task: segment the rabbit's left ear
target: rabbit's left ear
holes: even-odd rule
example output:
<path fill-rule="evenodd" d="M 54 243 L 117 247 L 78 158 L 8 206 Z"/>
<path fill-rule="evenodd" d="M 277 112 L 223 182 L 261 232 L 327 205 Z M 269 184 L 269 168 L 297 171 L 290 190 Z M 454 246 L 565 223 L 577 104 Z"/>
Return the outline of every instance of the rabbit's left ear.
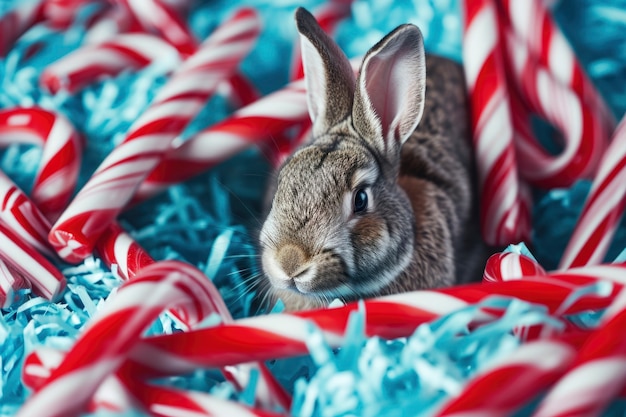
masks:
<path fill-rule="evenodd" d="M 313 122 L 313 135 L 320 135 L 324 133 L 331 127 L 345 119 L 350 115 L 354 93 L 355 77 L 350 62 L 338 45 L 323 31 L 315 19 L 306 9 L 298 8 L 295 14 L 297 27 L 300 34 L 302 58 L 307 88 L 307 99 L 310 115 Z"/>
<path fill-rule="evenodd" d="M 425 57 L 422 35 L 419 29 L 414 25 L 406 24 L 398 27 L 368 51 L 363 61 L 357 82 L 352 113 L 354 126 L 362 137 L 378 150 L 383 156 L 391 156 L 390 152 L 396 155 L 401 146 L 415 130 L 423 114 L 426 80 Z"/>

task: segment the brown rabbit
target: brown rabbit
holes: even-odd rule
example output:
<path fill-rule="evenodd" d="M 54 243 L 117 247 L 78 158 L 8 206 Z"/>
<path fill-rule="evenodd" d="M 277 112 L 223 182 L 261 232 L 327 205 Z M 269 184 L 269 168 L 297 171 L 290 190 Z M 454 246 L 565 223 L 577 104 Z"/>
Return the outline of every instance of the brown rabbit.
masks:
<path fill-rule="evenodd" d="M 479 233 L 464 79 L 462 68 L 450 60 L 425 54 L 420 29 L 409 24 L 398 27 L 367 52 L 356 80 L 349 61 L 340 49 L 322 30 L 309 12 L 301 8 L 295 14 L 301 40 L 310 115 L 313 122 L 311 141 L 296 151 L 282 166 L 270 191 L 274 193 L 270 209 L 260 234 L 263 268 L 273 296 L 282 299 L 288 310 L 322 307 L 335 298 L 345 301 L 413 290 L 445 286 L 479 277 L 487 253 Z"/>

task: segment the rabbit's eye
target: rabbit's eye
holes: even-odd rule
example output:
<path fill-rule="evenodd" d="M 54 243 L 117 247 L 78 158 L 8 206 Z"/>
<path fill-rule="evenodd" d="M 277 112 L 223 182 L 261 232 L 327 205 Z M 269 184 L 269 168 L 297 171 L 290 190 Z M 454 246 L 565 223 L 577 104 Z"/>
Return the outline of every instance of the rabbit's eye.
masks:
<path fill-rule="evenodd" d="M 359 189 L 355 192 L 354 197 L 354 213 L 359 213 L 363 212 L 367 209 L 368 205 L 368 196 L 365 190 L 363 189 Z"/>

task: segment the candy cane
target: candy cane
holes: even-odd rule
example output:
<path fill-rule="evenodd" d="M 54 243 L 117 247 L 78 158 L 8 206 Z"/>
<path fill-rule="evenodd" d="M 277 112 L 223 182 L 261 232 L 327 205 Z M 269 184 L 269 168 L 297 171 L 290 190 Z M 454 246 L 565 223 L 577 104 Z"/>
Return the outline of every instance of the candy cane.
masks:
<path fill-rule="evenodd" d="M 209 328 L 202 328 L 174 334 L 146 338 L 135 345 L 129 355 L 130 360 L 123 372 L 142 378 L 150 378 L 187 373 L 200 367 L 219 367 L 252 361 L 261 361 L 305 354 L 311 321 L 318 327 L 331 347 L 340 347 L 344 341 L 344 332 L 351 314 L 359 308 L 359 304 L 353 303 L 339 308 L 251 317 Z M 450 294 L 439 291 L 420 291 L 362 301 L 365 315 L 365 333 L 369 336 L 379 336 L 385 338 L 407 337 L 419 325 L 479 301 L 493 294 L 514 292 L 519 286 L 515 281 L 492 284 L 488 286 L 476 285 L 466 286 L 462 290 L 452 289 Z M 552 293 L 551 298 L 559 302 L 561 296 L 572 291 L 566 284 L 549 284 L 543 283 L 530 283 L 531 290 L 527 294 Z M 586 308 L 590 305 L 581 300 L 580 304 L 575 305 L 567 312 L 574 312 L 581 308 Z M 218 339 L 221 343 L 209 343 Z"/>
<path fill-rule="evenodd" d="M 49 261 L 2 222 L 0 220 L 0 258 L 27 279 L 31 282 L 34 292 L 50 300 L 56 299 L 65 287 L 65 278 Z"/>
<path fill-rule="evenodd" d="M 43 87 L 54 94 L 62 90 L 72 93 L 99 79 L 119 74 L 122 70 L 140 69 L 158 60 L 169 60 L 173 68 L 179 62 L 198 48 L 189 31 L 179 22 L 180 30 L 186 33 L 187 40 L 181 45 L 168 38 L 162 38 L 151 33 L 140 33 L 145 29 L 137 21 L 135 16 L 127 6 L 129 2 L 120 2 L 112 7 L 106 8 L 95 16 L 92 22 L 88 22 L 88 29 L 84 40 L 87 45 L 74 51 L 51 64 L 41 73 L 40 82 Z M 228 81 L 221 84 L 220 88 L 228 97 L 230 102 L 237 108 L 251 103 L 260 97 L 250 81 L 240 73 L 235 73 Z M 181 9 L 184 3 L 167 5 L 160 2 L 157 7 L 164 8 L 172 13 L 177 9 Z M 150 14 L 142 13 L 141 15 L 150 19 Z M 149 25 L 148 31 L 154 32 L 153 27 Z M 61 6 L 71 8 L 69 4 Z M 153 7 L 158 3 L 151 2 Z M 59 5 L 64 2 L 59 0 Z"/>
<path fill-rule="evenodd" d="M 486 242 L 493 245 L 512 243 L 527 239 L 530 231 L 529 195 L 519 180 L 517 172 L 510 111 L 498 33 L 498 18 L 493 0 L 466 0 L 465 5 L 465 35 L 463 41 L 463 62 L 470 95 L 472 125 L 475 149 L 481 186 L 481 217 L 482 233 Z"/>
<path fill-rule="evenodd" d="M 48 243 L 46 237 L 50 227 L 49 221 L 37 207 L 42 206 L 49 218 L 54 218 L 59 210 L 65 205 L 73 191 L 80 163 L 81 140 L 69 123 L 64 117 L 39 108 L 17 108 L 0 112 L 0 146 L 6 146 L 12 143 L 32 143 L 43 145 L 44 149 L 39 169 L 35 179 L 32 194 L 36 204 L 29 199 L 4 173 L 0 172 L 0 196 L 2 200 L 0 207 L 0 217 L 3 221 L 1 237 L 5 243 L 0 251 L 2 257 L 11 266 L 2 265 L 2 296 L 4 304 L 12 302 L 11 289 L 24 288 L 24 280 L 18 274 L 24 275 L 32 285 L 35 293 L 54 300 L 65 288 L 65 278 L 40 252 L 50 256 L 54 253 Z"/>
<path fill-rule="evenodd" d="M 68 416 L 77 415 L 85 406 L 102 381 L 122 364 L 130 347 L 140 339 L 142 333 L 163 310 L 175 306 L 183 311 L 191 323 L 197 323 L 213 311 L 213 293 L 206 277 L 196 269 L 180 262 L 172 261 L 165 261 L 144 268 L 134 279 L 123 284 L 115 295 L 96 316 L 59 366 L 51 374 L 45 386 L 28 399 L 19 411 L 17 416 Z"/>
<path fill-rule="evenodd" d="M 117 265 L 117 273 L 125 279 L 132 279 L 136 274 L 155 262 L 144 249 L 133 240 L 118 224 L 114 223 L 105 230 L 97 245 L 97 249 L 105 263 L 110 267 Z M 222 371 L 226 378 L 238 389 L 244 389 L 248 382 L 252 372 L 259 372 L 259 378 L 255 392 L 257 403 L 264 408 L 271 409 L 277 405 L 285 409 L 289 409 L 291 400 L 288 395 L 269 372 L 263 363 L 249 363 L 235 368 L 223 368 Z M 232 318 L 221 298 L 217 289 L 212 288 L 214 312 L 220 315 L 224 322 L 231 322 Z M 190 323 L 175 310 L 171 312 L 183 325 L 189 327 Z"/>
<path fill-rule="evenodd" d="M 45 3 L 43 0 L 32 2 L 26 2 L 20 5 L 0 18 L 0 56 L 5 56 L 11 49 L 20 36 L 34 25 L 43 19 L 43 7 Z"/>
<path fill-rule="evenodd" d="M 16 290 L 22 289 L 26 287 L 26 283 L 21 274 L 11 267 L 4 261 L 0 260 L 0 308 L 9 308 L 13 303 Z"/>
<path fill-rule="evenodd" d="M 589 111 L 598 116 L 605 129 L 612 130 L 615 124 L 614 118 L 603 99 L 585 73 L 583 68 L 559 27 L 553 20 L 542 0 L 502 0 L 503 15 L 506 19 L 508 24 L 525 43 L 525 48 L 538 58 L 540 63 L 548 68 L 552 76 L 562 83 L 570 87 L 588 106 Z"/>
<path fill-rule="evenodd" d="M 50 223 L 28 197 L 0 170 L 0 214 L 0 219 L 21 239 L 38 251 L 48 256 L 53 256 L 54 252 L 48 243 L 47 238 L 48 231 L 50 230 Z"/>
<path fill-rule="evenodd" d="M 249 105 L 260 99 L 260 94 L 250 80 L 239 72 L 233 75 L 228 81 L 220 85 L 220 93 L 227 98 L 230 105 L 236 109 Z"/>
<path fill-rule="evenodd" d="M 342 346 L 344 332 L 351 313 L 360 307 L 354 303 L 338 308 L 268 315 L 242 319 L 213 328 L 195 329 L 188 332 L 152 337 L 144 340 L 135 346 L 129 356 L 128 372 L 144 378 L 151 378 L 190 373 L 199 367 L 211 367 L 226 366 L 253 360 L 262 361 L 305 354 L 307 350 L 306 342 L 311 321 L 319 328 L 328 344 L 333 348 Z M 608 306 L 623 284 L 617 283 L 612 293 L 608 295 L 583 295 L 568 306 L 562 306 L 563 300 L 585 285 L 618 275 L 623 277 L 624 267 L 607 266 L 593 271 L 593 275 L 583 269 L 575 274 L 551 276 L 524 277 L 523 281 L 510 281 L 487 284 L 476 284 L 446 289 L 412 292 L 363 301 L 362 306 L 365 313 L 365 334 L 369 337 L 377 336 L 388 339 L 409 336 L 420 325 L 494 295 L 520 298 L 525 301 L 544 304 L 553 312 L 569 314 Z M 479 320 L 488 321 L 497 317 L 491 312 Z M 221 343 L 210 343 L 217 340 Z"/>
<path fill-rule="evenodd" d="M 550 73 L 535 60 L 515 36 L 509 32 L 506 37 L 511 65 L 514 72 L 513 78 L 533 110 L 543 116 L 564 134 L 564 149 L 558 156 L 552 156 L 542 151 L 538 153 L 535 143 L 518 145 L 520 156 L 525 166 L 525 173 L 535 184 L 548 188 L 569 186 L 578 179 L 591 176 L 597 168 L 601 156 L 606 149 L 608 141 L 608 132 L 599 119 L 594 117 L 589 105 L 582 101 L 568 88 L 553 78 Z M 526 135 L 519 138 L 526 139 Z"/>
<path fill-rule="evenodd" d="M 194 53 L 198 44 L 190 30 L 184 22 L 178 12 L 165 2 L 157 0 L 115 0 L 127 8 L 144 29 L 150 33 L 156 33 L 177 49 L 184 55 L 188 55 Z"/>
<path fill-rule="evenodd" d="M 186 415 L 197 417 L 228 416 L 255 417 L 284 417 L 288 415 L 247 407 L 232 401 L 226 401 L 202 392 L 194 391 L 183 391 L 161 386 L 138 383 L 131 379 L 127 384 L 128 389 L 132 391 L 134 397 L 151 415 L 161 417 L 176 417 Z"/>
<path fill-rule="evenodd" d="M 582 212 L 560 262 L 559 269 L 565 269 L 601 262 L 607 251 L 612 238 L 626 207 L 626 156 L 626 117 L 620 123 L 613 136 L 612 140 L 599 165 L 599 169 L 583 207 Z"/>
<path fill-rule="evenodd" d="M 87 30 L 83 38 L 83 44 L 93 45 L 105 42 L 122 33 L 136 33 L 141 32 L 141 28 L 133 17 L 126 8 L 113 6 L 114 7 L 105 7 L 100 13 L 96 13 L 86 24 Z"/>
<path fill-rule="evenodd" d="M 441 416 L 455 416 L 470 415 L 509 416 L 513 414 L 525 405 L 538 393 L 547 388 L 565 371 L 577 354 L 575 348 L 565 343 L 549 340 L 540 340 L 522 345 L 508 356 L 488 365 L 475 376 L 464 388 L 462 393 L 457 397 L 450 400 L 436 415 Z"/>
<path fill-rule="evenodd" d="M 131 279 L 143 268 L 155 262 L 118 224 L 114 223 L 104 232 L 97 245 L 97 249 L 108 266 L 117 265 L 117 273 L 126 279 Z M 255 392 L 257 405 L 267 409 L 273 409 L 276 405 L 286 409 L 290 408 L 291 400 L 288 394 L 278 383 L 263 363 L 250 363 L 234 368 L 222 368 L 222 373 L 236 388 L 242 390 L 247 386 L 252 372 L 258 372 L 259 376 Z M 217 289 L 214 289 L 216 309 L 215 313 L 219 314 L 223 322 L 229 323 L 233 320 Z M 174 310 L 173 313 L 176 318 L 183 321 L 183 324 L 188 325 Z"/>
<path fill-rule="evenodd" d="M 66 352 L 48 347 L 42 346 L 24 356 L 24 363 L 22 369 L 22 380 L 26 386 L 34 390 L 37 390 L 44 386 L 52 371 L 58 367 L 66 354 Z"/>
<path fill-rule="evenodd" d="M 124 141 L 107 157 L 63 213 L 50 232 L 49 239 L 61 257 L 70 262 L 80 261 L 90 254 L 98 238 L 129 201 L 138 186 L 168 151 L 174 139 L 202 107 L 220 82 L 227 78 L 250 49 L 259 32 L 258 17 L 252 9 L 244 9 L 216 30 L 197 52 L 186 60 L 175 72 L 170 80 L 160 91 L 151 106 L 132 126 Z"/>
<path fill-rule="evenodd" d="M 53 221 L 65 207 L 72 195 L 75 187 L 81 160 L 82 140 L 64 116 L 39 108 L 17 108 L 0 111 L 0 146 L 7 146 L 14 143 L 31 143 L 44 146 L 39 168 L 35 178 L 33 188 L 31 193 L 33 201 L 45 216 Z"/>
<path fill-rule="evenodd" d="M 526 276 L 546 275 L 547 274 L 543 267 L 529 257 L 524 255 L 511 252 L 504 252 L 493 255 L 487 260 L 483 276 L 483 282 L 497 282 L 515 279 L 519 279 Z"/>
<path fill-rule="evenodd" d="M 187 332 L 149 338 L 141 341 L 129 353 L 130 362 L 124 371 L 137 377 L 152 377 L 187 373 L 201 367 L 225 366 L 255 360 L 264 360 L 307 353 L 306 341 L 311 320 L 319 327 L 330 346 L 337 347 L 343 343 L 343 333 L 351 313 L 360 307 L 356 304 L 351 304 L 340 308 L 253 317 L 211 328 L 198 329 Z M 410 335 L 418 325 L 495 294 L 510 296 L 514 294 L 529 302 L 541 302 L 554 311 L 560 308 L 562 300 L 578 288 L 573 282 L 585 285 L 598 279 L 611 279 L 620 275 L 623 279 L 624 266 L 609 265 L 589 269 L 585 268 L 568 275 L 557 274 L 557 278 L 551 280 L 547 277 L 525 277 L 525 281 L 510 281 L 483 285 L 477 284 L 446 289 L 399 294 L 363 302 L 365 314 L 365 333 L 369 336 L 378 336 L 386 338 L 404 337 Z M 614 295 L 602 296 L 587 295 L 580 298 L 561 312 L 567 314 L 606 307 Z M 221 343 L 210 343 L 217 340 Z"/>
<path fill-rule="evenodd" d="M 118 372 L 116 376 L 109 376 L 95 394 L 93 403 L 88 407 L 93 410 L 104 409 L 120 412 L 131 409 L 139 405 L 153 415 L 164 416 L 179 416 L 186 413 L 193 412 L 195 416 L 231 415 L 268 416 L 279 416 L 277 414 L 262 410 L 254 410 L 233 402 L 221 400 L 215 397 L 199 392 L 186 392 L 169 388 L 155 386 L 138 381 L 135 376 Z M 25 385 L 34 390 L 39 390 L 44 386 L 52 371 L 58 367 L 67 353 L 59 350 L 43 347 L 26 356 L 22 376 Z"/>
<path fill-rule="evenodd" d="M 197 175 L 238 152 L 261 141 L 267 141 L 287 128 L 308 120 L 308 114 L 304 84 L 302 80 L 292 83 L 283 89 L 268 95 L 236 112 L 228 118 L 200 132 L 169 152 L 140 186 L 134 200 L 141 201 L 163 190 L 173 184 L 181 182 Z"/>
<path fill-rule="evenodd" d="M 570 366 L 568 371 L 549 392 L 539 405 L 533 416 L 540 417 L 546 416 L 555 417 L 577 415 L 600 415 L 609 404 L 622 390 L 626 382 L 626 341 L 620 335 L 626 325 L 626 293 L 622 292 L 614 305 L 611 306 L 613 314 L 605 315 L 603 325 L 597 330 L 591 334 L 586 342 L 580 349 L 574 363 Z"/>
<path fill-rule="evenodd" d="M 123 229 L 117 222 L 114 222 L 104 231 L 97 243 L 96 248 L 100 256 L 106 265 L 110 268 L 116 267 L 116 272 L 122 279 L 127 280 L 132 279 L 142 268 L 155 262 L 153 258 L 129 235 Z"/>
<path fill-rule="evenodd" d="M 68 352 L 55 349 L 46 346 L 42 346 L 25 356 L 24 363 L 22 369 L 22 380 L 25 386 L 36 392 L 44 387 L 52 372 L 62 363 Z M 88 412 L 93 413 L 103 409 L 109 411 L 120 413 L 131 409 L 137 404 L 132 395 L 116 375 L 111 375 L 105 379 L 95 393 L 88 406 L 86 407 Z"/>
<path fill-rule="evenodd" d="M 63 90 L 72 93 L 84 87 L 97 79 L 109 76 L 114 76 L 130 68 L 139 69 L 159 60 L 168 60 L 174 68 L 181 59 L 178 51 L 167 42 L 155 36 L 141 33 L 119 34 L 101 43 L 88 45 L 78 49 L 61 58 L 45 68 L 40 77 L 40 84 L 53 94 Z"/>
<path fill-rule="evenodd" d="M 510 87 L 509 91 L 512 114 L 512 119 L 514 131 L 514 142 L 520 177 L 531 185 L 539 187 L 545 188 L 546 175 L 538 175 L 538 172 L 543 172 L 552 168 L 552 164 L 555 158 L 539 141 L 533 131 L 531 125 L 531 111 L 523 101 L 515 87 L 515 82 L 510 79 Z M 509 68 L 509 73 L 514 72 Z"/>

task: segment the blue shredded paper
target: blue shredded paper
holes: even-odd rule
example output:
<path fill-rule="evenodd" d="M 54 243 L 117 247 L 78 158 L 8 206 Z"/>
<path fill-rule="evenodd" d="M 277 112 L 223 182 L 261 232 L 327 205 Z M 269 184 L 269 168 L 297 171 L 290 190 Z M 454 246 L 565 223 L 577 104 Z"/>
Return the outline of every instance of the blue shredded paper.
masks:
<path fill-rule="evenodd" d="M 294 394 L 293 416 L 383 416 L 430 415 L 447 399 L 459 393 L 467 380 L 491 361 L 507 355 L 521 343 L 511 330 L 519 325 L 546 324 L 558 332 L 564 324 L 550 316 L 543 307 L 508 298 L 494 297 L 419 327 L 411 337 L 395 340 L 364 337 L 362 309 L 354 313 L 346 330 L 349 336 L 343 348 L 333 351 L 325 343 L 318 329 L 311 325 L 308 341 L 310 356 L 272 361 L 268 365 L 279 381 Z M 235 319 L 263 313 L 252 279 L 258 270 L 254 237 L 259 228 L 264 183 L 271 168 L 258 150 L 249 150 L 205 173 L 123 213 L 121 224 L 156 260 L 177 259 L 196 265 L 215 282 Z M 173 63 L 159 62 L 138 71 L 126 71 L 114 78 L 98 81 L 76 94 L 49 95 L 38 86 L 38 77 L 45 66 L 80 46 L 85 33 L 84 22 L 101 7 L 96 1 L 77 9 L 76 23 L 62 33 L 38 24 L 22 36 L 0 64 L 0 108 L 37 105 L 63 113 L 87 139 L 79 182 L 82 186 L 106 155 L 122 140 L 131 123 L 140 115 L 166 80 Z M 60 301 L 53 303 L 20 289 L 12 306 L 0 312 L 0 417 L 12 416 L 29 395 L 20 378 L 25 355 L 41 345 L 67 351 L 108 296 L 119 286 L 122 281 L 95 256 L 76 266 L 56 263 L 69 282 Z M 555 17 L 617 118 L 626 112 L 626 44 L 626 0 L 567 0 L 554 5 Z M 334 36 L 350 58 L 360 55 L 399 23 L 413 22 L 421 27 L 428 50 L 460 61 L 462 23 L 459 0 L 354 0 L 351 16 L 339 25 Z M 297 5 L 313 9 L 323 3 L 319 0 L 239 1 L 193 1 L 187 21 L 198 39 L 204 39 L 239 6 L 250 5 L 259 10 L 264 26 L 259 43 L 242 64 L 242 71 L 263 95 L 278 89 L 288 82 L 289 68 L 284 58 L 291 54 L 296 36 L 292 13 Z M 570 188 L 535 192 L 532 253 L 547 270 L 555 268 L 575 225 L 591 183 L 582 180 Z M 13 145 L 1 151 L 0 168 L 26 192 L 30 191 L 42 149 L 24 145 Z M 201 370 L 194 374 L 160 382 L 188 389 L 209 391 L 224 398 L 235 398 L 249 404 L 252 385 L 244 393 L 235 393 L 216 370 Z M 212 99 L 188 129 L 186 135 L 217 122 L 234 110 L 219 96 Z M 470 331 L 468 324 L 481 308 L 495 308 L 507 311 L 502 318 Z M 626 259 L 626 225 L 622 221 L 606 260 Z M 146 334 L 172 333 L 177 330 L 174 320 L 164 313 Z M 592 327 L 597 324 L 598 312 L 578 317 L 577 324 Z M 0 15 L 21 4 L 23 0 L 0 1 Z M 624 415 L 624 405 L 616 402 L 606 415 Z M 108 411 L 98 411 L 92 416 L 120 416 Z M 130 410 L 123 416 L 143 416 L 141 410 Z M 38 52 L 29 54 L 35 44 Z M 599 287 L 588 291 L 606 291 Z"/>

